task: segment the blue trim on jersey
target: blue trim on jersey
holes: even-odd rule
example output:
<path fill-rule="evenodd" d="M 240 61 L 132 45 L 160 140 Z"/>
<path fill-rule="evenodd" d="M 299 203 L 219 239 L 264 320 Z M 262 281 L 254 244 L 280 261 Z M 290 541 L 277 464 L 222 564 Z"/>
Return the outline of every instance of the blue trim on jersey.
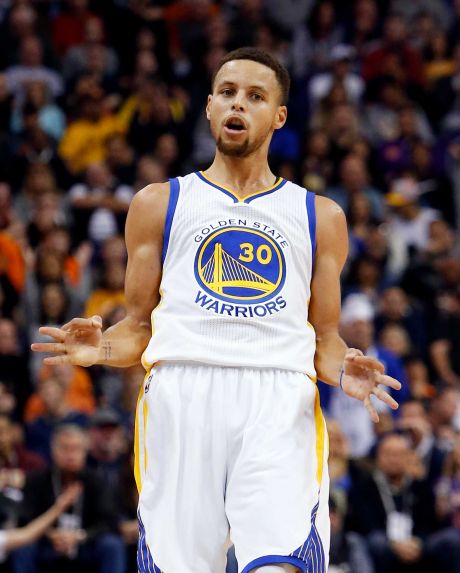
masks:
<path fill-rule="evenodd" d="M 234 203 L 239 203 L 239 202 L 248 204 L 252 201 L 259 198 L 270 194 L 278 190 L 288 181 L 280 177 L 276 181 L 274 186 L 264 191 L 257 192 L 252 194 L 245 198 L 239 198 L 238 195 L 212 181 L 206 177 L 200 172 L 195 172 L 195 174 L 203 181 L 209 185 L 219 190 L 232 199 Z"/>
<path fill-rule="evenodd" d="M 312 267 L 314 259 L 316 250 L 316 219 L 315 198 L 315 194 L 307 190 L 306 199 L 306 206 L 307 210 L 310 235 L 311 244 L 312 248 Z"/>
<path fill-rule="evenodd" d="M 167 212 L 166 217 L 164 231 L 164 235 L 162 257 L 162 263 L 164 263 L 166 256 L 169 243 L 171 228 L 178 199 L 179 196 L 180 186 L 178 179 L 174 178 L 175 179 L 170 179 L 170 193 Z"/>
<path fill-rule="evenodd" d="M 222 187 L 205 178 L 200 172 L 195 172 L 195 176 L 196 175 L 203 181 L 209 185 L 219 190 L 232 199 L 234 203 L 238 203 L 239 202 L 238 197 L 237 197 L 229 191 Z"/>
<path fill-rule="evenodd" d="M 137 549 L 137 565 L 139 573 L 162 573 L 159 567 L 155 565 L 146 541 L 145 530 L 139 511 L 138 512 L 139 536 L 138 540 Z"/>
<path fill-rule="evenodd" d="M 268 555 L 253 560 L 243 569 L 241 573 L 248 573 L 254 569 L 258 567 L 263 567 L 272 564 L 291 564 L 300 569 L 304 573 L 311 573 L 307 569 L 307 564 L 297 557 L 289 556 L 272 555 Z"/>
<path fill-rule="evenodd" d="M 275 186 L 271 189 L 264 192 L 261 192 L 256 195 L 252 195 L 245 199 L 244 201 L 245 203 L 249 203 L 256 199 L 260 198 L 261 197 L 266 196 L 277 191 L 284 186 L 287 181 L 288 180 L 280 178 L 280 180 L 276 182 Z"/>

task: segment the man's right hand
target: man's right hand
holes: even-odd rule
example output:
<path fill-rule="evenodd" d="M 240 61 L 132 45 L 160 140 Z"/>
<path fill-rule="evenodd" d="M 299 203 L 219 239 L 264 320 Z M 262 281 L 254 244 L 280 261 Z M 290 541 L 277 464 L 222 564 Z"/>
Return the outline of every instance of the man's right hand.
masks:
<path fill-rule="evenodd" d="M 102 317 L 95 315 L 88 319 L 82 318 L 75 318 L 60 328 L 43 326 L 39 330 L 39 332 L 54 339 L 54 342 L 38 343 L 33 343 L 30 348 L 35 352 L 43 352 L 56 355 L 47 357 L 43 360 L 47 364 L 70 364 L 82 366 L 91 366 L 96 364 L 100 357 L 102 346 Z"/>

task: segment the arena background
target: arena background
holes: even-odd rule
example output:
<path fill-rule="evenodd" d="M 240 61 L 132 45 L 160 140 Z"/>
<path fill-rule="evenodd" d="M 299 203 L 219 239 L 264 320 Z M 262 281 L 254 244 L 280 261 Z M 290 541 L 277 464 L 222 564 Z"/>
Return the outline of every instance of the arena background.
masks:
<path fill-rule="evenodd" d="M 0 11 L 0 517 L 3 530 L 24 524 L 47 508 L 58 490 L 47 491 L 42 478 L 50 468 L 79 465 L 95 472 L 85 480 L 84 509 L 64 514 L 59 526 L 83 530 L 77 546 L 54 554 L 52 564 L 38 570 L 37 545 L 24 549 L 0 567 L 17 573 L 86 571 L 135 572 L 136 495 L 132 471 L 133 419 L 142 369 L 47 367 L 29 351 L 30 342 L 39 340 L 38 324 L 62 324 L 73 316 L 101 314 L 106 328 L 124 316 L 123 280 L 127 261 L 122 232 L 130 199 L 145 185 L 209 166 L 215 149 L 203 111 L 213 71 L 226 50 L 251 44 L 269 51 L 286 65 L 293 77 L 287 125 L 274 135 L 269 157 L 274 172 L 338 202 L 348 215 L 350 253 L 343 276 L 343 335 L 348 344 L 383 359 L 390 374 L 403 381 L 399 412 L 382 411 L 379 425 L 373 425 L 362 405 L 321 384 L 322 399 L 330 434 L 331 513 L 333 534 L 330 573 L 456 572 L 460 562 L 460 417 L 460 0 L 220 0 L 157 1 L 139 0 L 1 0 Z M 77 433 L 68 433 L 63 457 L 51 451 L 52 432 L 64 423 L 80 426 L 88 437 L 88 457 Z M 53 541 L 46 537 L 39 547 L 51 551 Z"/>

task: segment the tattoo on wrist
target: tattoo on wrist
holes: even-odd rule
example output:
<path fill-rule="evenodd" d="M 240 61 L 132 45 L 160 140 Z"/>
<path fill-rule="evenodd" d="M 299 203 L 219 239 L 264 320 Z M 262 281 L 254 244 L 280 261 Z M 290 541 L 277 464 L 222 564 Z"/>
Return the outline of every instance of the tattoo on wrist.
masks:
<path fill-rule="evenodd" d="M 111 343 L 110 341 L 103 343 L 104 356 L 104 360 L 107 361 L 111 359 L 112 355 L 112 350 Z"/>

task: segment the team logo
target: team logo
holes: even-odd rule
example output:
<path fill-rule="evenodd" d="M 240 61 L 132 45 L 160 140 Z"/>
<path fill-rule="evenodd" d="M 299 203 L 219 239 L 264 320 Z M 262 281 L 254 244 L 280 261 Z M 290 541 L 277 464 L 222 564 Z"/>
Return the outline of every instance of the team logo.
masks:
<path fill-rule="evenodd" d="M 282 288 L 285 278 L 285 262 L 283 253 L 276 242 L 262 231 L 240 227 L 228 227 L 218 230 L 206 238 L 198 249 L 195 261 L 195 275 L 201 287 L 210 294 L 222 300 L 249 304 L 262 302 L 275 296 Z"/>

